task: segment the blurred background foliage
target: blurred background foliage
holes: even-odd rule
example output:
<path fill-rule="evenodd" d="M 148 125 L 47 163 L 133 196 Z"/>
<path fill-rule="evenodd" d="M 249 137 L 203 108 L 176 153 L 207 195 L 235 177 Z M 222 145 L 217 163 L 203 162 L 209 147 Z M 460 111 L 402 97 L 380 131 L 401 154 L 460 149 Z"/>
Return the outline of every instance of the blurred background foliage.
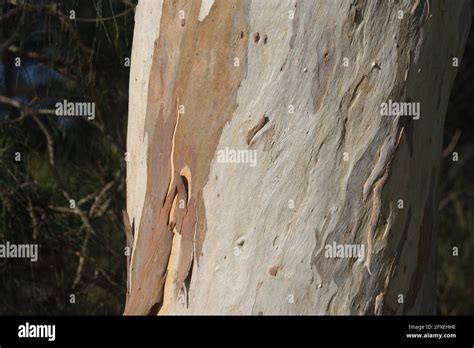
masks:
<path fill-rule="evenodd" d="M 39 261 L 0 259 L 0 314 L 121 314 L 124 308 L 126 276 L 124 249 L 125 245 L 121 212 L 125 205 L 125 161 L 129 68 L 124 60 L 130 56 L 133 30 L 133 15 L 137 0 L 0 0 L 0 243 L 38 243 L 40 250 Z M 474 314 L 474 243 L 472 206 L 474 195 L 473 131 L 474 109 L 474 32 L 473 28 L 456 80 L 447 113 L 440 178 L 440 211 L 438 293 L 438 314 Z M 63 100 L 95 102 L 96 118 L 90 121 L 81 117 L 57 117 L 51 114 L 55 103 Z M 459 162 L 452 162 L 452 152 L 459 153 Z M 453 256 L 453 247 L 459 247 L 459 256 Z M 70 208 L 70 200 L 75 200 L 76 208 Z M 15 66 L 17 56 L 21 61 L 21 66 Z M 75 303 L 70 302 L 71 294 L 75 294 Z M 18 152 L 22 161 L 14 161 Z"/>
<path fill-rule="evenodd" d="M 473 146 L 474 132 L 474 19 L 461 64 L 452 90 L 445 122 L 444 143 L 442 156 L 439 189 L 439 220 L 440 224 L 438 244 L 438 313 L 449 315 L 474 315 L 474 213 L 472 209 L 474 201 L 474 150 Z M 453 248 L 458 248 L 458 256 L 453 256 Z M 453 160 L 453 154 L 457 154 L 459 158 L 457 162 Z"/>
<path fill-rule="evenodd" d="M 121 314 L 124 308 L 126 276 L 124 249 L 125 245 L 121 211 L 125 205 L 125 164 L 124 160 L 127 118 L 129 68 L 124 59 L 130 57 L 135 1 L 99 0 L 30 1 L 12 0 L 0 0 L 0 50 L 0 243 L 37 243 L 39 247 L 39 261 L 34 263 L 28 260 L 0 259 L 0 314 Z M 93 121 L 82 117 L 57 117 L 52 113 L 55 103 L 64 99 L 75 102 L 94 102 L 96 116 Z M 18 152 L 22 161 L 14 161 Z M 75 208 L 71 208 L 70 200 L 75 200 Z M 71 303 L 71 294 L 75 294 L 75 303 Z"/>

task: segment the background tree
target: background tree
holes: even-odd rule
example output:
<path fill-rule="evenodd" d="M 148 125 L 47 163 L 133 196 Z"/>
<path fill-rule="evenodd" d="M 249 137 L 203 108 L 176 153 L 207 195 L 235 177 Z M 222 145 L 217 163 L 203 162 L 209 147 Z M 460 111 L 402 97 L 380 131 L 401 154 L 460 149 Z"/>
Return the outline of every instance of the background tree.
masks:
<path fill-rule="evenodd" d="M 0 7 L 1 43 L 0 150 L 1 172 L 0 178 L 1 216 L 0 243 L 35 243 L 39 245 L 39 261 L 32 263 L 26 260 L 0 259 L 0 314 L 120 314 L 125 300 L 125 262 L 121 212 L 124 205 L 124 161 L 129 67 L 124 63 L 130 52 L 132 37 L 134 3 L 130 1 L 37 1 L 3 0 Z M 55 102 L 64 100 L 95 103 L 96 118 L 90 121 L 80 117 L 57 117 L 54 113 Z M 21 154 L 21 161 L 15 161 L 15 153 Z"/>

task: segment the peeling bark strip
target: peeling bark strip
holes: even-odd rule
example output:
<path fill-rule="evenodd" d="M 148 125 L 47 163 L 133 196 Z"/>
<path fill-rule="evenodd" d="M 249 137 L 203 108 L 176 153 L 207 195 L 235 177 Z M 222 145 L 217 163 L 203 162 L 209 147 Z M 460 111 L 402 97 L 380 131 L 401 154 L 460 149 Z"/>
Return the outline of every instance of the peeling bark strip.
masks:
<path fill-rule="evenodd" d="M 375 231 L 378 225 L 381 212 L 382 196 L 382 190 L 388 178 L 390 167 L 403 134 L 403 128 L 396 141 L 395 138 L 389 138 L 383 145 L 380 151 L 379 158 L 369 177 L 365 183 L 363 189 L 363 200 L 366 201 L 370 189 L 373 189 L 373 202 L 372 209 L 369 221 L 369 230 L 367 236 L 367 253 L 366 260 L 364 264 L 367 268 L 369 274 L 372 274 L 370 268 L 373 250 L 373 240 Z M 374 185 L 375 180 L 378 182 Z M 397 117 L 397 123 L 399 118 Z"/>
<path fill-rule="evenodd" d="M 130 220 L 128 214 L 126 210 L 122 210 L 123 220 L 124 231 L 126 236 L 126 244 L 128 249 L 127 258 L 127 262 L 126 266 L 127 272 L 127 298 L 128 298 L 130 291 L 131 285 L 130 281 L 131 279 L 130 277 L 131 257 L 134 241 L 134 222 L 130 222 Z"/>
<path fill-rule="evenodd" d="M 205 208 L 202 196 L 202 189 L 207 180 L 210 164 L 215 152 L 222 128 L 236 108 L 236 90 L 245 73 L 247 40 L 240 38 L 240 31 L 248 32 L 246 25 L 248 5 L 240 1 L 218 1 L 213 5 L 206 17 L 199 21 L 200 1 L 163 1 L 159 36 L 155 43 L 155 50 L 151 69 L 145 126 L 149 141 L 147 166 L 148 170 L 147 188 L 143 212 L 139 227 L 139 237 L 136 247 L 141 253 L 135 254 L 134 267 L 132 274 L 132 290 L 124 313 L 145 314 L 154 306 L 153 314 L 160 309 L 163 302 L 163 289 L 169 272 L 168 263 L 170 257 L 178 257 L 178 269 L 171 273 L 176 275 L 174 295 L 180 293 L 194 260 L 198 262 L 206 229 Z M 171 250 L 177 232 L 180 236 L 180 250 Z M 240 67 L 233 66 L 234 57 L 240 57 Z M 183 195 L 187 197 L 185 207 L 180 206 L 180 199 Z M 188 187 L 186 193 L 184 184 L 179 182 L 185 177 Z M 183 27 L 180 15 L 185 16 L 186 21 Z"/>
<path fill-rule="evenodd" d="M 247 135 L 246 141 L 249 146 L 256 135 L 268 122 L 268 117 L 264 116 L 260 119 L 260 120 L 254 127 L 250 129 Z"/>
<path fill-rule="evenodd" d="M 140 0 L 137 11 L 130 86 L 147 86 L 146 112 L 139 108 L 142 88 L 131 88 L 128 145 L 132 160 L 127 164 L 127 205 L 135 233 L 125 314 L 428 314 L 434 312 L 434 263 L 436 248 L 436 187 L 447 98 L 456 73 L 451 63 L 453 56 L 461 58 L 469 26 L 469 1 L 292 0 L 273 0 Z M 421 103 L 421 118 L 381 117 L 380 105 L 389 101 Z M 217 163 L 219 149 L 259 151 L 256 167 Z M 363 246 L 366 253 L 364 260 L 343 256 L 329 259 L 324 253 L 326 245 Z M 155 40 L 146 26 L 147 13 L 161 13 Z M 149 73 L 139 70 L 141 63 L 152 64 Z"/>

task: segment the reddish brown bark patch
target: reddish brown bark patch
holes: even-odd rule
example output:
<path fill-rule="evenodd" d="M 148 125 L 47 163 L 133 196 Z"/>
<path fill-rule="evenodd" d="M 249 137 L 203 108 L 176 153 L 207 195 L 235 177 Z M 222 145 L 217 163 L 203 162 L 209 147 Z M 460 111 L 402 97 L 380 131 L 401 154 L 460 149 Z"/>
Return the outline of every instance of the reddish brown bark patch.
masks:
<path fill-rule="evenodd" d="M 197 21 L 201 2 L 177 0 L 163 2 L 160 35 L 156 42 L 150 77 L 145 131 L 149 134 L 147 191 L 138 236 L 132 273 L 132 287 L 130 297 L 126 305 L 125 314 L 145 314 L 158 312 L 163 302 L 163 291 L 172 244 L 174 227 L 181 234 L 182 242 L 175 291 L 179 291 L 188 277 L 193 263 L 195 250 L 197 263 L 202 249 L 206 228 L 205 212 L 202 190 L 207 181 L 211 162 L 214 156 L 223 127 L 232 116 L 237 106 L 236 99 L 237 89 L 246 72 L 246 63 L 248 39 L 239 37 L 241 32 L 247 32 L 249 1 L 227 0 L 217 0 L 204 21 Z M 176 206 L 176 196 L 186 198 L 186 213 L 180 212 L 180 208 Z M 187 166 L 192 182 L 183 183 L 180 173 Z M 178 12 L 185 11 L 186 25 L 182 27 Z M 239 58 L 239 67 L 234 66 L 234 58 Z"/>

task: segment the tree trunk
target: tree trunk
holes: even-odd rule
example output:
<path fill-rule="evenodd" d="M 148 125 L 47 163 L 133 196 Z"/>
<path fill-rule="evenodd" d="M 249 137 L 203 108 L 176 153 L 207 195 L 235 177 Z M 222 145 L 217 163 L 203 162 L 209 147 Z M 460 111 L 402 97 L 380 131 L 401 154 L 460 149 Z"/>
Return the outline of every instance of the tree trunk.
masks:
<path fill-rule="evenodd" d="M 128 133 L 127 208 L 135 234 L 131 260 L 126 314 L 434 314 L 435 302 L 437 187 L 444 118 L 452 84 L 457 71 L 456 58 L 460 60 L 470 24 L 470 1 L 424 0 L 377 1 L 373 0 L 277 0 L 273 1 L 221 0 L 141 0 L 137 8 L 132 58 Z"/>

